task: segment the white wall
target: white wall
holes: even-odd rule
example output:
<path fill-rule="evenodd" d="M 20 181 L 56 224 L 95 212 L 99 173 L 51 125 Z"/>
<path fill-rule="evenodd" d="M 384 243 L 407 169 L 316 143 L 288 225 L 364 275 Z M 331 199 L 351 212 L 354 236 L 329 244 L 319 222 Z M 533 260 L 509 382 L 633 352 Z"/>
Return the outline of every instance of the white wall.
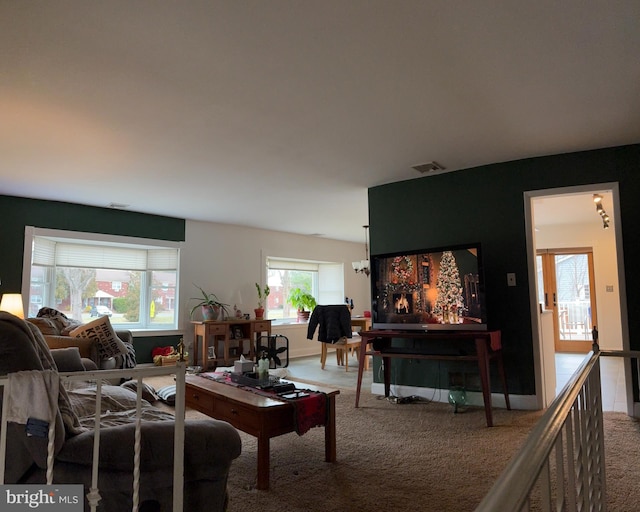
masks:
<path fill-rule="evenodd" d="M 188 302 L 184 299 L 198 296 L 199 292 L 194 283 L 210 293 L 215 293 L 220 301 L 237 307 L 254 318 L 253 310 L 257 305 L 255 282 L 264 283 L 266 279 L 265 258 L 269 255 L 319 261 L 344 262 L 345 295 L 354 299 L 354 315 L 361 315 L 364 310 L 370 309 L 370 297 L 369 278 L 352 270 L 351 262 L 364 258 L 365 248 L 363 243 L 353 243 L 224 224 L 192 221 L 186 222 L 186 240 L 181 255 L 181 281 L 179 285 L 181 300 L 180 323 L 188 349 L 193 343 L 193 332 L 188 313 L 195 301 Z M 290 344 L 289 357 L 295 357 L 320 353 L 319 342 L 306 340 L 306 325 L 284 326 L 272 329 L 274 334 L 282 334 L 289 337 Z"/>
<path fill-rule="evenodd" d="M 605 230 L 600 222 L 594 222 L 589 224 L 582 224 L 547 226 L 541 226 L 539 231 L 535 235 L 536 249 L 587 247 L 593 248 L 597 317 L 597 324 L 601 349 L 622 349 L 622 337 L 615 239 L 615 232 L 612 228 Z M 613 286 L 613 292 L 606 292 L 606 286 Z"/>

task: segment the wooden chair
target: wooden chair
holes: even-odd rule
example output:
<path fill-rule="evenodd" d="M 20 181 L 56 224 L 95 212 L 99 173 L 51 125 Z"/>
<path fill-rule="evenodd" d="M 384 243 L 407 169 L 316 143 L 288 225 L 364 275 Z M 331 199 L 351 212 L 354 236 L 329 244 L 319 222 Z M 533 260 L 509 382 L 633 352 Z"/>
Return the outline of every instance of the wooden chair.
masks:
<path fill-rule="evenodd" d="M 345 342 L 332 344 L 328 343 L 322 343 L 321 354 L 321 369 L 325 368 L 327 353 L 327 345 L 333 346 L 336 350 L 336 357 L 338 366 L 345 366 L 345 371 L 348 371 L 349 361 L 349 356 L 354 353 L 355 353 L 359 361 L 359 349 L 361 341 L 360 336 L 355 336 L 351 338 L 344 338 Z M 369 358 L 365 355 L 365 369 L 369 370 Z"/>

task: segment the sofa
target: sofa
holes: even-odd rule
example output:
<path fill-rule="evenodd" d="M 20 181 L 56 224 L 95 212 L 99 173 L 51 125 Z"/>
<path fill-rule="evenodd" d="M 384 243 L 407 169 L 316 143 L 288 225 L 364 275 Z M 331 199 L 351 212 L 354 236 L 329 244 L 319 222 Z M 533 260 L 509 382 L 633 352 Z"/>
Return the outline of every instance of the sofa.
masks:
<path fill-rule="evenodd" d="M 42 308 L 38 314 L 44 315 L 25 319 L 38 328 L 50 349 L 61 349 L 71 347 L 78 347 L 82 358 L 93 361 L 98 369 L 115 369 L 130 368 L 135 366 L 135 352 L 132 333 L 128 330 L 115 330 L 114 333 L 122 343 L 126 350 L 121 353 L 107 354 L 100 350 L 99 344 L 95 338 L 86 338 L 70 335 L 81 324 L 67 318 L 64 314 L 50 308 Z M 108 317 L 103 320 L 108 323 Z"/>
<path fill-rule="evenodd" d="M 231 462 L 241 454 L 241 442 L 238 432 L 229 423 L 212 419 L 186 419 L 185 425 L 184 470 L 184 512 L 225 511 L 228 499 L 226 487 Z M 133 457 L 136 393 L 122 386 L 104 385 L 102 389 L 102 403 L 99 466 L 99 488 L 101 499 L 98 510 L 105 512 L 119 512 L 132 509 Z M 48 398 L 55 420 L 55 435 L 53 479 L 54 484 L 84 484 L 86 494 L 90 487 L 94 431 L 93 426 L 96 387 L 95 382 L 83 381 L 68 388 L 61 385 L 58 392 Z M 55 378 L 58 371 L 56 360 L 67 366 L 75 357 L 74 367 L 82 367 L 80 351 L 76 346 L 50 350 L 39 328 L 8 313 L 0 312 L 0 375 L 9 377 L 10 402 L 6 405 L 11 413 L 13 392 L 21 389 L 16 383 L 25 382 L 19 378 L 41 375 Z M 172 414 L 143 400 L 141 435 L 140 510 L 172 511 L 174 418 Z M 17 420 L 7 423 L 7 459 L 12 462 L 6 465 L 5 484 L 41 484 L 46 482 L 47 438 L 27 434 L 27 428 Z M 36 405 L 41 397 L 36 386 L 32 402 Z M 51 395 L 52 386 L 42 393 Z M 85 511 L 90 509 L 85 497 Z M 24 415 L 36 413 L 21 411 Z"/>

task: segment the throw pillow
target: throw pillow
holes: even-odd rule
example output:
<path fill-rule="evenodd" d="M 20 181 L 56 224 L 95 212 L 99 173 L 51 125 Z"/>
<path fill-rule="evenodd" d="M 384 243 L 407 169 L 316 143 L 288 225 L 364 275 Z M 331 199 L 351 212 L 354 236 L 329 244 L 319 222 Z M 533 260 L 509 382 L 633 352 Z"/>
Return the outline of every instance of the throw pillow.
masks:
<path fill-rule="evenodd" d="M 142 385 L 142 398 L 152 403 L 158 400 L 158 397 L 155 390 L 152 386 L 148 384 L 143 382 Z M 124 388 L 128 389 L 137 394 L 137 390 L 138 382 L 135 380 L 130 380 L 119 385 Z"/>
<path fill-rule="evenodd" d="M 101 359 L 107 359 L 122 354 L 127 354 L 127 349 L 122 341 L 118 338 L 113 329 L 108 316 L 102 316 L 86 324 L 80 326 L 70 332 L 70 336 L 74 337 L 78 337 L 91 339 L 97 342 L 99 350 L 99 355 Z"/>
<path fill-rule="evenodd" d="M 82 363 L 85 371 L 93 371 L 98 370 L 98 366 L 96 364 L 92 359 L 86 358 L 81 358 Z"/>
<path fill-rule="evenodd" d="M 50 351 L 59 372 L 70 372 L 82 371 L 86 370 L 82 361 L 78 347 L 67 347 L 69 348 L 51 349 Z"/>
<path fill-rule="evenodd" d="M 164 402 L 170 405 L 175 405 L 176 391 L 176 385 L 168 385 L 157 390 L 157 394 L 159 399 Z"/>

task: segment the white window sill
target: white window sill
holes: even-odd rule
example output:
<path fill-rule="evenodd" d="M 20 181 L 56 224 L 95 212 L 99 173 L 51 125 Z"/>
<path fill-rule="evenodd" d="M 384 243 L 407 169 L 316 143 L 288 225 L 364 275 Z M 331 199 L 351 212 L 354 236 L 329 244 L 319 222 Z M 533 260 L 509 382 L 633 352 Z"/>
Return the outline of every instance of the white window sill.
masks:
<path fill-rule="evenodd" d="M 137 337 L 149 337 L 172 336 L 183 335 L 185 331 L 179 330 L 156 330 L 134 329 L 126 329 L 126 327 L 122 329 L 114 328 L 114 330 L 130 330 L 134 338 Z"/>
<path fill-rule="evenodd" d="M 302 326 L 308 326 L 308 322 L 298 322 L 294 320 L 272 320 L 272 328 L 275 327 L 279 327 L 292 328 Z"/>

